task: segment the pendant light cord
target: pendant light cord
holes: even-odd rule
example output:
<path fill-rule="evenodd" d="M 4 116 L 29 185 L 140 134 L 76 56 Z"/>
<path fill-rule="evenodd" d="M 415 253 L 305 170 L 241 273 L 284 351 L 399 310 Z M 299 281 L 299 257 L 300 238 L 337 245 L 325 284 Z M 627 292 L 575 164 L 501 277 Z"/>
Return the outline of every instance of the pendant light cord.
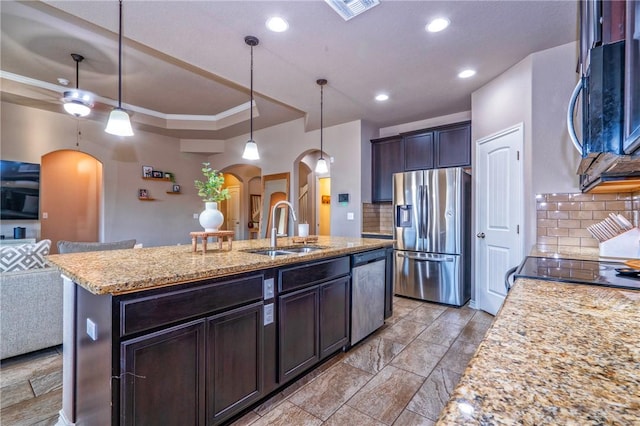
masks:
<path fill-rule="evenodd" d="M 122 0 L 119 0 L 119 47 L 118 70 L 118 108 L 121 109 L 121 103 L 122 81 L 121 72 L 122 64 L 121 66 L 122 60 Z"/>
<path fill-rule="evenodd" d="M 323 159 L 323 85 L 321 84 L 321 105 L 320 124 L 321 128 L 320 126 L 321 152 L 320 159 Z"/>
<path fill-rule="evenodd" d="M 253 115 L 252 111 L 253 105 L 253 45 L 251 45 L 251 54 L 250 75 L 250 140 L 254 141 L 253 140 Z"/>

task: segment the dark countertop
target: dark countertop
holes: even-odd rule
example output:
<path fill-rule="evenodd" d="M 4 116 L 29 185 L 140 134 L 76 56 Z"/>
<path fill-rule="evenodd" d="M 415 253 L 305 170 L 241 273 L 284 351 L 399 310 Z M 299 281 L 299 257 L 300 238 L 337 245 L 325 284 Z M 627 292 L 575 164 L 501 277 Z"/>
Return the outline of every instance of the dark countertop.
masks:
<path fill-rule="evenodd" d="M 323 248 L 311 253 L 286 255 L 273 257 L 244 251 L 269 247 L 269 239 L 233 241 L 233 251 L 226 250 L 227 242 L 223 242 L 223 249 L 219 250 L 217 244 L 209 243 L 207 253 L 203 255 L 199 244 L 200 251 L 193 253 L 190 245 L 169 246 L 135 249 L 51 255 L 47 257 L 48 262 L 59 269 L 77 284 L 94 294 L 109 294 L 116 295 L 166 286 L 202 279 L 221 277 L 286 265 L 392 246 L 391 240 L 363 238 L 331 237 L 320 236 L 317 243 L 307 244 Z M 278 248 L 302 245 L 294 243 L 293 238 L 278 238 Z"/>

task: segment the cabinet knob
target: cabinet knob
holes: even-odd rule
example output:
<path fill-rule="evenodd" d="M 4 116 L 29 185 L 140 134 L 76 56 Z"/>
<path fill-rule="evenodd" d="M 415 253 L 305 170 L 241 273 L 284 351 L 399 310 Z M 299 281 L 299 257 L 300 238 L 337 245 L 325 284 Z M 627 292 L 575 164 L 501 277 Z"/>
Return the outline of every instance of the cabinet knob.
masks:
<path fill-rule="evenodd" d="M 477 234 L 477 237 L 483 239 L 485 238 L 485 233 L 481 232 Z"/>

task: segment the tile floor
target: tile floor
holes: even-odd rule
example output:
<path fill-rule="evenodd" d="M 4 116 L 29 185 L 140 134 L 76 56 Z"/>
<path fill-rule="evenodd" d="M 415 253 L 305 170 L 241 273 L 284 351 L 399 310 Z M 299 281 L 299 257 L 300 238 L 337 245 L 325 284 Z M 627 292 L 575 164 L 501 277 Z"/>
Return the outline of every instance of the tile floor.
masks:
<path fill-rule="evenodd" d="M 233 426 L 294 425 L 433 425 L 450 394 L 493 319 L 491 315 L 466 307 L 459 309 L 398 297 L 394 298 L 394 314 L 382 328 L 347 352 L 338 354 L 233 423 Z M 62 364 L 61 346 L 3 361 L 0 367 L 0 422 L 3 426 L 16 425 L 54 426 L 61 404 L 62 382 L 61 368 Z"/>

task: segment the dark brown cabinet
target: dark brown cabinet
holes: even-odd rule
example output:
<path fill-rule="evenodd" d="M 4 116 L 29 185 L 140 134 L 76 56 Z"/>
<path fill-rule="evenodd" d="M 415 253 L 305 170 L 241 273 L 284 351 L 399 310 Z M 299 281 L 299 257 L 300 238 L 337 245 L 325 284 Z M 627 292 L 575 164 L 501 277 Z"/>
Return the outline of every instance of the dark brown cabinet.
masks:
<path fill-rule="evenodd" d="M 120 400 L 121 424 L 189 424 L 198 425 L 219 424 L 264 396 L 264 340 L 265 332 L 262 295 L 263 275 L 254 275 L 238 279 L 213 282 L 190 289 L 125 299 L 118 303 L 122 314 L 120 353 L 122 361 Z"/>
<path fill-rule="evenodd" d="M 320 295 L 320 358 L 322 359 L 334 353 L 341 348 L 347 346 L 349 339 L 350 322 L 349 318 L 350 294 L 350 277 L 343 277 L 321 285 L 319 289 Z"/>
<path fill-rule="evenodd" d="M 121 356 L 123 361 L 121 393 L 121 424 L 126 425 L 160 424 L 173 425 L 184 424 L 205 425 L 204 409 L 205 329 L 203 320 L 199 320 L 127 341 L 121 344 Z"/>
<path fill-rule="evenodd" d="M 254 304 L 212 317 L 207 320 L 207 377 L 206 381 L 207 397 L 207 418 L 217 423 L 217 419 L 226 418 L 231 413 L 245 407 L 263 396 L 263 304 L 259 302 Z"/>
<path fill-rule="evenodd" d="M 452 167 L 468 167 L 471 163 L 471 122 L 462 122 L 454 124 L 407 133 L 397 136 L 372 140 L 372 202 L 392 202 L 392 175 L 399 172 L 417 170 Z"/>
<path fill-rule="evenodd" d="M 470 166 L 471 160 L 471 128 L 469 123 L 462 123 L 464 124 L 450 126 L 436 130 L 435 132 L 434 155 L 435 159 L 433 168 L 460 167 Z"/>
<path fill-rule="evenodd" d="M 419 133 L 421 134 L 408 135 L 403 138 L 404 148 L 404 171 L 421 170 L 434 168 L 434 133 L 432 132 Z"/>
<path fill-rule="evenodd" d="M 350 298 L 350 262 L 348 257 L 316 262 L 280 270 L 279 290 L 282 294 L 278 297 L 279 357 L 279 381 L 283 383 L 295 377 L 338 350 L 348 345 L 350 320 L 349 316 Z"/>
<path fill-rule="evenodd" d="M 388 202 L 392 201 L 392 174 L 404 171 L 404 155 L 402 139 L 399 135 L 395 137 L 372 140 L 372 202 Z"/>

